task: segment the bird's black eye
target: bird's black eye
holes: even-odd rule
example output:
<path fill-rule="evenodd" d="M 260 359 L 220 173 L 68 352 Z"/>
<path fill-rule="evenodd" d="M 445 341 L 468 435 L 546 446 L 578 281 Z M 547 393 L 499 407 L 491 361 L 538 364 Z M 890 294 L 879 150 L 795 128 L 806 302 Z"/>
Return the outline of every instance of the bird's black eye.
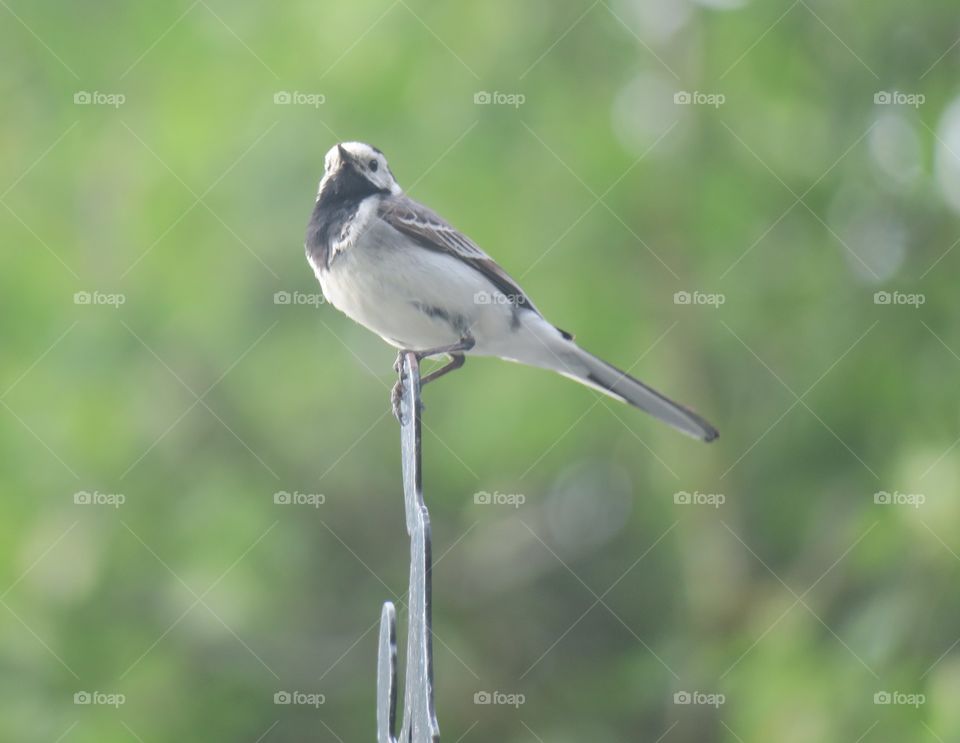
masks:
<path fill-rule="evenodd" d="M 369 167 L 371 171 L 376 172 L 378 169 L 379 162 L 375 159 L 371 159 L 369 163 Z"/>

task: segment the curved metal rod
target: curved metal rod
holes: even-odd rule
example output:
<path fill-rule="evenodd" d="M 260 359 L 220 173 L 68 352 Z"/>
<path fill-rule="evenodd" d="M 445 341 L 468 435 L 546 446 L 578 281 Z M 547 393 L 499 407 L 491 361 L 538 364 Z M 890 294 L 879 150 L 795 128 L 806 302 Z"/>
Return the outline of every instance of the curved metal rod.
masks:
<path fill-rule="evenodd" d="M 429 514 L 423 500 L 421 481 L 421 388 L 419 366 L 415 353 L 409 352 L 404 354 L 401 371 L 402 387 L 400 406 L 402 415 L 401 432 L 402 464 L 406 525 L 411 543 L 407 646 L 404 691 L 404 707 L 399 740 L 396 735 L 397 670 L 396 611 L 391 601 L 385 602 L 381 616 L 378 658 L 377 743 L 439 743 L 439 732 L 434 705 L 431 615 L 431 538 Z"/>

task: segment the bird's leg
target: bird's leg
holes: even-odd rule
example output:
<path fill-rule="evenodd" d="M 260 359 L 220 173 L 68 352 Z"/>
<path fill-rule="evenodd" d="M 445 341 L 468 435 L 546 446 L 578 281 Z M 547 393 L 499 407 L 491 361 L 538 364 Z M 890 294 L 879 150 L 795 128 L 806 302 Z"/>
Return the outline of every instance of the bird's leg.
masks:
<path fill-rule="evenodd" d="M 470 336 L 463 336 L 457 343 L 414 352 L 419 360 L 433 356 L 444 354 L 452 356 L 464 352 L 469 351 L 475 346 L 476 342 L 474 338 Z"/>
<path fill-rule="evenodd" d="M 475 340 L 470 336 L 461 337 L 459 342 L 447 346 L 415 352 L 418 360 L 431 356 L 443 354 L 450 356 L 451 362 L 421 378 L 421 386 L 437 379 L 454 370 L 463 366 L 465 362 L 464 351 L 468 351 L 475 346 Z"/>
<path fill-rule="evenodd" d="M 451 361 L 445 365 L 431 372 L 427 375 L 421 378 L 421 387 L 432 381 L 438 379 L 446 374 L 463 366 L 465 362 L 465 356 L 461 353 L 454 352 L 449 354 Z"/>
<path fill-rule="evenodd" d="M 465 336 L 454 344 L 414 352 L 418 361 L 428 357 L 444 354 L 449 355 L 451 359 L 449 363 L 421 378 L 420 383 L 421 387 L 464 365 L 465 361 L 464 352 L 472 349 L 475 345 L 475 339 L 470 336 Z M 393 368 L 398 372 L 399 378 L 391 392 L 391 405 L 394 416 L 402 426 L 403 421 L 400 409 L 400 402 L 403 391 L 403 357 L 408 351 L 400 350 Z"/>

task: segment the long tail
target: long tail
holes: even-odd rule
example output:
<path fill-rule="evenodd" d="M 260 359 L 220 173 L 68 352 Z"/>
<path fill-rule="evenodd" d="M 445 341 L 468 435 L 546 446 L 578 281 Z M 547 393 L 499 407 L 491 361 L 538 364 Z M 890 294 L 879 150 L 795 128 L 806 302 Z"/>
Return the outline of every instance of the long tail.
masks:
<path fill-rule="evenodd" d="M 709 423 L 693 411 L 671 400 L 635 378 L 585 351 L 574 343 L 570 337 L 550 326 L 550 332 L 539 323 L 540 327 L 530 328 L 539 342 L 528 345 L 526 349 L 535 353 L 524 353 L 518 361 L 550 369 L 589 387 L 593 388 L 615 399 L 640 409 L 686 434 L 708 443 L 718 438 L 719 432 Z"/>
<path fill-rule="evenodd" d="M 581 383 L 594 388 L 615 399 L 625 402 L 650 414 L 656 418 L 695 438 L 708 442 L 718 438 L 719 432 L 709 423 L 694 412 L 667 397 L 633 377 L 574 345 L 576 353 L 571 355 L 575 371 L 557 369 L 561 373 Z"/>

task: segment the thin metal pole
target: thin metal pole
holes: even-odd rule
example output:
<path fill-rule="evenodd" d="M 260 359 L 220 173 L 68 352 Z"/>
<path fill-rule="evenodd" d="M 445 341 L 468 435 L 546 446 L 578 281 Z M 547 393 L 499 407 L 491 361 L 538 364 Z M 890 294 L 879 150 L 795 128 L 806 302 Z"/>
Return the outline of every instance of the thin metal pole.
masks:
<path fill-rule="evenodd" d="M 402 369 L 403 381 L 400 408 L 402 417 L 401 430 L 402 467 L 406 525 L 411 549 L 408 613 L 408 624 L 403 714 L 399 740 L 396 736 L 397 671 L 396 610 L 391 602 L 385 602 L 381 614 L 378 659 L 377 694 L 377 743 L 439 743 L 439 733 L 434 704 L 431 617 L 431 538 L 429 514 L 423 500 L 421 481 L 421 394 L 419 364 L 414 353 L 406 353 L 403 358 Z"/>

